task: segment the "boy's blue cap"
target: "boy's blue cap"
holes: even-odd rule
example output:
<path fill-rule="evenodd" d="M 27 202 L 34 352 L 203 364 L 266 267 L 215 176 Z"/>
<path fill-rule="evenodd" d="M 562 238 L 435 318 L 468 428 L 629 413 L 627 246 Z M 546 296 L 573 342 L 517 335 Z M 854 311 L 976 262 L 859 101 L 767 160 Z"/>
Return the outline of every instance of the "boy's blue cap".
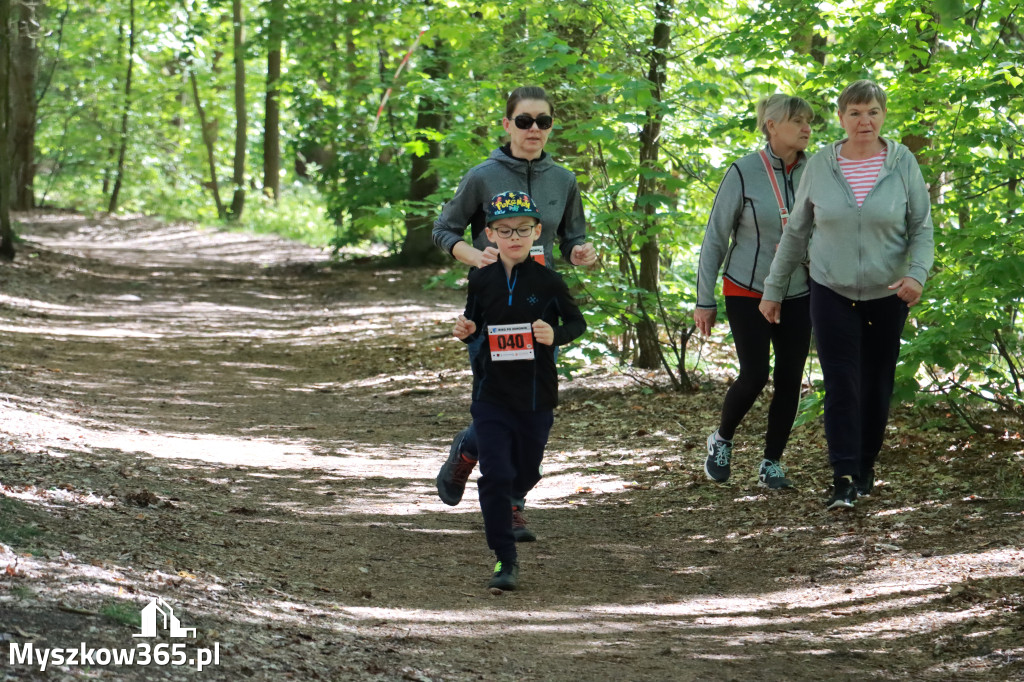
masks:
<path fill-rule="evenodd" d="M 507 191 L 493 197 L 488 207 L 486 221 L 488 225 L 497 220 L 512 217 L 533 217 L 539 220 L 540 214 L 530 196 L 524 192 L 516 191 Z"/>

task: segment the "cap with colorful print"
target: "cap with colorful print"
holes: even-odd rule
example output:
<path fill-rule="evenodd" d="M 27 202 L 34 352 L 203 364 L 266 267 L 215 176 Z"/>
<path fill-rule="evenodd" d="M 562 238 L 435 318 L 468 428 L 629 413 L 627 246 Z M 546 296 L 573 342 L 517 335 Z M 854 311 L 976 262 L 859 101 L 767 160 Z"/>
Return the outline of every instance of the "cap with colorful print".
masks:
<path fill-rule="evenodd" d="M 533 217 L 539 220 L 540 214 L 530 196 L 524 192 L 516 191 L 507 191 L 493 197 L 487 209 L 487 221 L 488 225 L 499 219 L 514 217 Z"/>

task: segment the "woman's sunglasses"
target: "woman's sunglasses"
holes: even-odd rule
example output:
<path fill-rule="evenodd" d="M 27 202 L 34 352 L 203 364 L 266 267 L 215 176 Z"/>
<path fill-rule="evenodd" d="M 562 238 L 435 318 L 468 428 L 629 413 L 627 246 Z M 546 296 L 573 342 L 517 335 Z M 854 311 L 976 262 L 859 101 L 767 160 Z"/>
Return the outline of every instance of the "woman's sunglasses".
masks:
<path fill-rule="evenodd" d="M 529 130 L 535 122 L 540 130 L 545 130 L 551 128 L 553 121 L 553 117 L 547 114 L 543 114 L 535 118 L 527 114 L 520 114 L 513 119 L 516 127 L 522 130 Z"/>

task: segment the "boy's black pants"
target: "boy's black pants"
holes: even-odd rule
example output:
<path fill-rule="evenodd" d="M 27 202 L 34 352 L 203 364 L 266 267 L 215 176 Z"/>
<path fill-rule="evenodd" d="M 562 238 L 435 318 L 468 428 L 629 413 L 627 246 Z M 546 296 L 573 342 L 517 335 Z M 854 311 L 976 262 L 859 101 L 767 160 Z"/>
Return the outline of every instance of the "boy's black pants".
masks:
<path fill-rule="evenodd" d="M 487 542 L 499 561 L 516 561 L 516 547 L 512 529 L 513 491 L 524 495 L 532 489 L 541 478 L 540 466 L 553 421 L 553 410 L 532 411 L 516 410 L 490 403 L 475 400 L 470 407 L 478 445 L 480 474 L 477 483 Z"/>

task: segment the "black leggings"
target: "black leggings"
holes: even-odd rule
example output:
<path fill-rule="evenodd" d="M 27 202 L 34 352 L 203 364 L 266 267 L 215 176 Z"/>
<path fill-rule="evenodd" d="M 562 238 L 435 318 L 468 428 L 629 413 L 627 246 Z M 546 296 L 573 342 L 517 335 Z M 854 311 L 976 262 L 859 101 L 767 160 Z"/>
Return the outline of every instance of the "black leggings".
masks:
<path fill-rule="evenodd" d="M 765 459 L 779 461 L 787 443 L 798 408 L 804 366 L 808 353 L 811 331 L 809 296 L 783 301 L 781 305 L 781 323 L 770 324 L 758 309 L 760 299 L 740 296 L 726 296 L 726 310 L 740 365 L 739 375 L 728 390 L 723 403 L 720 425 L 718 430 L 720 437 L 731 440 L 737 428 L 768 382 L 770 368 L 770 346 L 774 349 L 775 363 L 773 375 L 774 393 L 769 409 L 764 454 Z"/>

